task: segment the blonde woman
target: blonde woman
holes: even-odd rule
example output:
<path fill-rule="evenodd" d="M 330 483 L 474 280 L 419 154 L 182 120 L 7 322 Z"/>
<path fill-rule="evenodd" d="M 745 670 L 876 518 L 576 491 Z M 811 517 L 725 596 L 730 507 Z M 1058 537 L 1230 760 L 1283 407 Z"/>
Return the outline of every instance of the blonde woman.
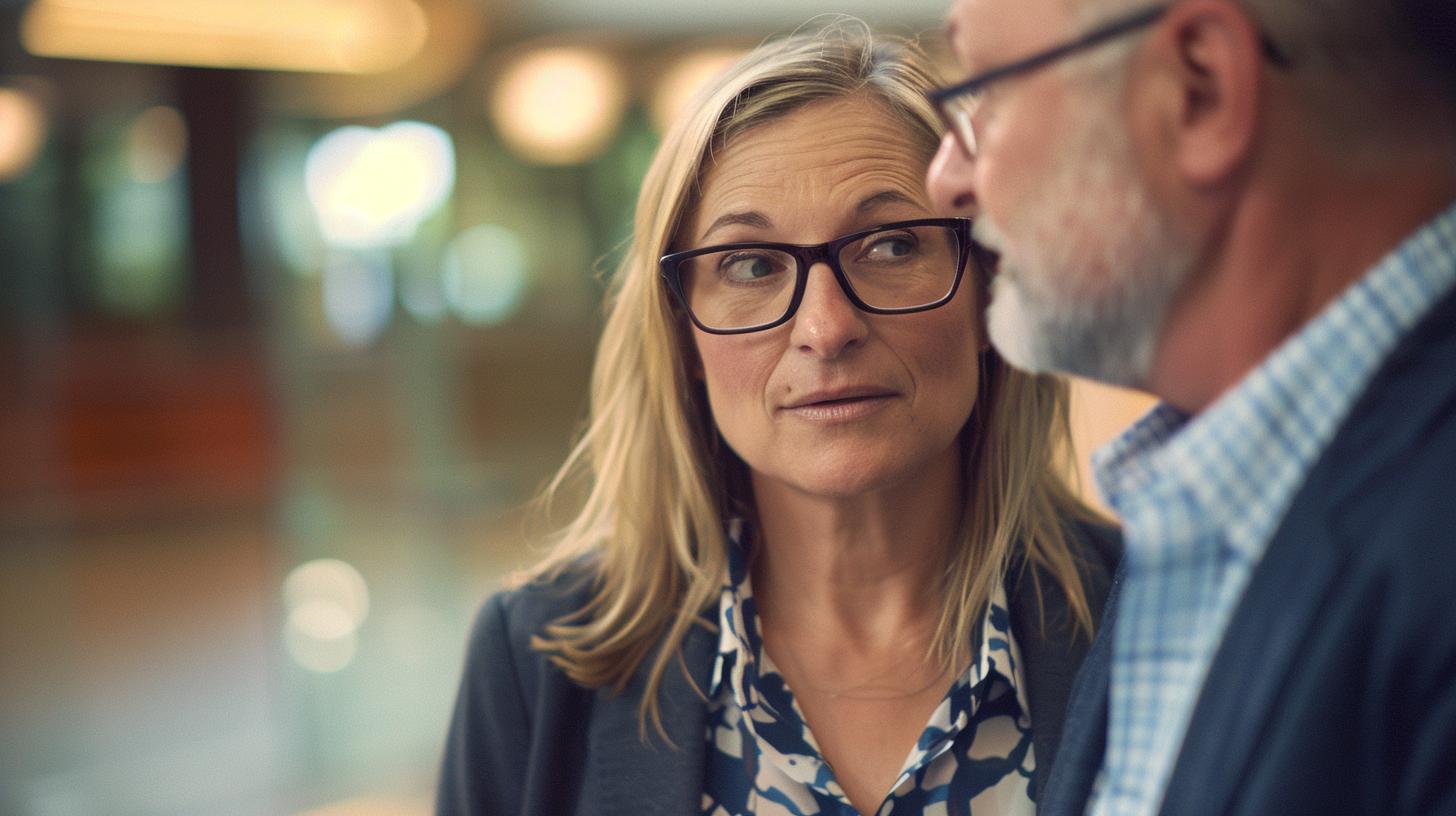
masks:
<path fill-rule="evenodd" d="M 1119 544 L 1058 478 L 1066 427 L 1064 383 L 1010 371 L 987 343 L 981 326 L 987 273 L 969 239 L 969 222 L 931 213 L 920 179 L 939 139 L 936 115 L 922 96 L 934 79 L 915 47 L 844 24 L 762 46 L 716 82 L 666 137 L 642 187 L 631 250 L 612 281 L 608 318 L 593 374 L 589 428 L 556 482 L 585 473 L 591 490 L 554 551 L 524 585 L 489 599 L 475 624 L 437 800 L 443 814 L 809 814 L 1032 813 L 1039 775 L 1055 751 L 1068 689 L 1108 587 Z"/>

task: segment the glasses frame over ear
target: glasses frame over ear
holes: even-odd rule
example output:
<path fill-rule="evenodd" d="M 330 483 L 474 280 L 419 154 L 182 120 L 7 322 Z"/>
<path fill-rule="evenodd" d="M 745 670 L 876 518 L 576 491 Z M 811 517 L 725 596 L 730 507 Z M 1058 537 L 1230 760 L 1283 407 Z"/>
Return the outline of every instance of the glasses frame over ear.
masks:
<path fill-rule="evenodd" d="M 1159 21 L 1171 8 L 1171 4 L 1159 4 L 1118 17 L 1071 40 L 972 76 L 956 84 L 930 90 L 925 94 L 941 117 L 948 131 L 955 134 L 957 141 L 969 157 L 977 154 L 977 142 L 971 118 L 986 88 L 993 83 L 1040 69 L 1068 57 L 1145 28 Z M 1261 31 L 1259 35 L 1263 57 L 1276 67 L 1287 70 L 1292 64 L 1288 55 L 1269 37 Z"/>

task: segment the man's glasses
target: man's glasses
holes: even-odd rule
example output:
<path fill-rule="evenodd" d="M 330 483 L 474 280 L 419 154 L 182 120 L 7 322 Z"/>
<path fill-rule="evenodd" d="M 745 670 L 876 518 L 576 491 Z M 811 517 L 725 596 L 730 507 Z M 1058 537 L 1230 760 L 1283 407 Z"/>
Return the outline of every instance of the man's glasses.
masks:
<path fill-rule="evenodd" d="M 971 253 L 971 221 L 964 218 L 938 218 L 895 222 L 852 233 L 818 245 L 803 245 L 768 242 L 747 242 L 718 245 L 668 254 L 659 259 L 661 273 L 695 325 L 703 331 L 716 334 L 737 334 L 774 328 L 792 318 L 802 299 L 811 266 L 823 262 L 829 267 L 851 304 L 872 314 L 900 314 L 934 309 L 953 298 Z"/>
<path fill-rule="evenodd" d="M 973 76 L 959 83 L 927 92 L 927 96 L 967 154 L 973 156 L 977 153 L 977 141 L 973 124 L 973 116 L 983 99 L 986 88 L 995 82 L 1034 71 L 1073 55 L 1142 29 L 1157 22 L 1169 9 L 1169 5 L 1157 5 L 1116 18 L 1072 40 L 1033 54 L 1027 57 Z M 1260 33 L 1260 44 L 1264 57 L 1277 67 L 1289 68 L 1289 57 L 1268 37 Z"/>

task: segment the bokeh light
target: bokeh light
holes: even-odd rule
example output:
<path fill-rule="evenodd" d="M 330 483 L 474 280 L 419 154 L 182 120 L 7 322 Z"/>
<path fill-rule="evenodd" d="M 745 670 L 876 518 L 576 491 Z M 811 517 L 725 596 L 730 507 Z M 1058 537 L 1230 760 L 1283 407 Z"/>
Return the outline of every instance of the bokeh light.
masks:
<path fill-rule="evenodd" d="M 290 616 L 284 628 L 284 643 L 288 654 L 302 667 L 317 674 L 327 674 L 339 671 L 347 667 L 357 654 L 358 638 L 354 632 L 335 638 L 327 639 L 317 638 L 296 627 L 294 617 Z"/>
<path fill-rule="evenodd" d="M 404 258 L 399 269 L 399 297 L 404 310 L 420 323 L 430 325 L 440 323 L 448 312 L 444 291 L 443 276 L 439 264 L 422 262 L 414 258 Z"/>
<path fill-rule="evenodd" d="M 469 228 L 453 240 L 446 251 L 442 266 L 442 276 L 445 298 L 452 310 L 465 322 L 476 324 L 498 323 L 510 317 L 517 309 L 526 291 L 528 280 L 528 260 L 525 246 L 516 234 L 502 226 L 487 224 Z"/>
<path fill-rule="evenodd" d="M 45 140 L 48 127 L 45 110 L 32 93 L 16 88 L 0 86 L 0 182 L 8 181 L 25 173 L 35 161 Z"/>
<path fill-rule="evenodd" d="M 280 263 L 287 271 L 301 279 L 317 279 L 320 275 L 329 250 L 319 230 L 318 217 L 309 198 L 304 178 L 308 154 L 317 141 L 317 134 L 307 127 L 285 125 L 264 128 L 245 156 L 244 183 L 241 192 L 244 206 L 243 223 L 248 250 L 255 263 Z"/>
<path fill-rule="evenodd" d="M 368 587 L 362 575 L 350 564 L 339 559 L 321 558 L 304 563 L 295 568 L 284 581 L 283 590 L 285 603 L 291 608 L 297 608 L 312 602 L 323 601 L 338 607 L 357 625 L 367 617 L 370 605 Z"/>
<path fill-rule="evenodd" d="M 356 126 L 342 127 L 323 136 L 311 149 L 305 163 L 305 185 L 324 239 L 332 246 L 358 249 L 396 246 L 412 239 L 421 222 L 445 203 L 455 185 L 456 170 L 453 143 L 449 135 L 435 125 L 405 120 L 378 130 Z"/>
<path fill-rule="evenodd" d="M 392 316 L 394 297 L 393 273 L 388 258 L 379 252 L 360 252 L 334 251 L 327 257 L 322 274 L 322 305 L 325 318 L 337 337 L 348 346 L 364 346 L 376 339 L 388 325 Z"/>
<path fill-rule="evenodd" d="M 143 183 L 157 183 L 168 179 L 178 170 L 186 156 L 188 137 L 186 124 L 180 112 L 171 106 L 154 106 L 139 114 L 128 129 L 126 150 L 128 167 L 132 180 Z"/>
<path fill-rule="evenodd" d="M 653 90 L 650 107 L 653 124 L 659 133 L 665 132 L 678 117 L 696 93 L 745 53 L 742 49 L 715 47 L 700 49 L 689 53 L 673 61 L 663 73 Z"/>
<path fill-rule="evenodd" d="M 95 262 L 90 271 L 94 285 L 92 295 L 96 303 L 112 314 L 138 316 L 154 313 L 177 300 L 184 285 L 181 271 L 186 239 L 186 208 L 184 194 L 179 183 L 163 180 L 156 183 L 125 183 L 107 187 L 101 192 L 94 218 L 97 240 Z"/>
<path fill-rule="evenodd" d="M 42 56 L 94 60 L 290 71 L 374 74 L 396 69 L 419 53 L 428 37 L 428 20 L 415 0 L 250 0 L 244 4 L 232 0 L 38 0 L 27 9 L 21 24 L 21 41 L 30 52 Z"/>
<path fill-rule="evenodd" d="M 498 79 L 491 96 L 490 109 L 502 137 L 511 148 L 526 159 L 543 164 L 570 164 L 583 162 L 597 155 L 607 144 L 621 119 L 627 100 L 626 83 L 621 68 L 612 58 L 597 50 L 574 46 L 556 46 L 530 51 L 508 65 Z"/>
<path fill-rule="evenodd" d="M 357 653 L 359 628 L 369 612 L 369 592 L 363 577 L 352 565 L 337 559 L 326 558 L 314 560 L 298 566 L 286 578 L 283 587 L 284 602 L 288 610 L 284 631 L 284 645 L 291 657 L 305 669 L 318 673 L 331 673 L 347 667 Z"/>

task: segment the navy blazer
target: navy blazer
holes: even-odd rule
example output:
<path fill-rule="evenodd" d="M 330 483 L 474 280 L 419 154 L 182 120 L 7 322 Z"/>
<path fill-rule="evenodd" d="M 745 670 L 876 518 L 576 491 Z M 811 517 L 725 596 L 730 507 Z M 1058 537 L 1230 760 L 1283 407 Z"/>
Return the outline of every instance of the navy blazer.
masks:
<path fill-rule="evenodd" d="M 1456 292 L 1444 297 L 1385 361 L 1303 483 L 1235 610 L 1200 694 L 1162 806 L 1165 814 L 1456 814 Z M 1061 751 L 1040 805 L 1041 814 L 1081 814 L 1102 761 L 1106 738 L 1111 636 L 1116 612 L 1115 589 L 1101 629 L 1075 686 Z"/>
<path fill-rule="evenodd" d="M 670 746 L 649 724 L 645 739 L 639 730 L 638 710 L 642 699 L 645 668 L 618 694 L 579 687 L 539 652 L 529 648 L 529 640 L 548 623 L 582 607 L 590 595 L 589 574 L 577 574 L 546 585 L 533 585 L 494 595 L 482 606 L 470 639 L 463 678 L 446 746 L 436 806 L 440 816 L 528 814 L 532 816 L 690 814 L 700 811 L 705 762 L 707 705 L 676 667 L 666 672 L 659 703 Z M 1048 574 L 1040 574 L 1042 609 L 1029 576 L 1013 566 L 1008 587 L 1008 606 L 1021 653 L 1038 767 L 1049 767 L 1056 754 L 1067 696 L 1090 639 L 1074 636 L 1066 598 Z M 1107 527 L 1079 526 L 1073 539 L 1094 618 L 1104 604 L 1111 576 L 1121 552 L 1119 535 Z M 683 663 L 701 689 L 708 688 L 718 637 L 700 626 L 690 633 L 682 648 Z M 1033 784 L 1039 789 L 1046 776 L 1039 773 Z"/>

